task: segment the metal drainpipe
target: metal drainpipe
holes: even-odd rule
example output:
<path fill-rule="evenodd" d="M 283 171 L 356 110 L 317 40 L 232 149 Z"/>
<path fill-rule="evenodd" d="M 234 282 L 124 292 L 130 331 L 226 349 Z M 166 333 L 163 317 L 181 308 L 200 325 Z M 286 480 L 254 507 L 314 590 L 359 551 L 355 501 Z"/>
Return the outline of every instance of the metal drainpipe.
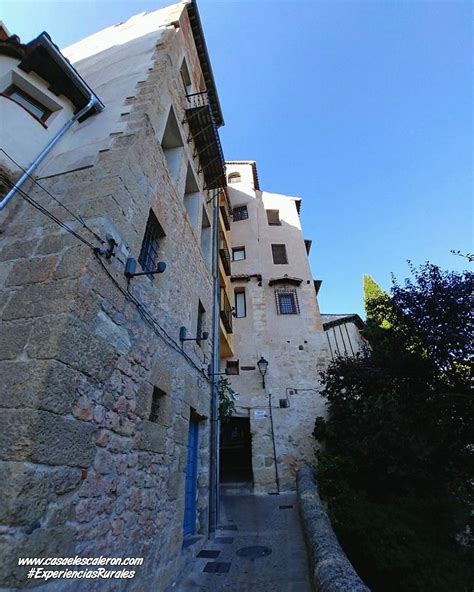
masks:
<path fill-rule="evenodd" d="M 219 191 L 215 189 L 213 208 L 213 235 L 212 260 L 213 294 L 212 334 L 213 338 L 212 358 L 211 395 L 210 451 L 210 479 L 209 502 L 209 538 L 214 538 L 219 518 L 219 453 L 220 425 L 218 413 L 218 396 L 220 361 L 219 327 L 220 309 L 220 286 L 218 270 L 219 242 Z"/>
<path fill-rule="evenodd" d="M 277 493 L 280 494 L 280 486 L 278 469 L 277 458 L 274 428 L 271 399 L 272 395 L 270 391 L 268 394 L 269 400 L 269 411 L 270 415 L 271 429 L 273 448 L 274 454 L 275 472 L 275 476 L 277 488 Z"/>
<path fill-rule="evenodd" d="M 32 173 L 52 149 L 65 134 L 74 123 L 84 115 L 99 102 L 98 98 L 94 95 L 92 95 L 87 105 L 71 118 L 59 131 L 39 154 L 15 184 L 0 202 L 0 211 L 5 207 L 15 194 L 16 192 L 32 174 Z"/>

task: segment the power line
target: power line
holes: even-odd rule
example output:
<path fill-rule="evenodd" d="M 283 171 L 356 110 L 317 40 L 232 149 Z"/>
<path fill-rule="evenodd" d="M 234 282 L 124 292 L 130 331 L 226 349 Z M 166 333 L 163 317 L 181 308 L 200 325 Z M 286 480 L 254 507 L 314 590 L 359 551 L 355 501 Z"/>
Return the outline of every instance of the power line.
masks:
<path fill-rule="evenodd" d="M 37 209 L 56 223 L 61 227 L 74 236 L 83 243 L 95 251 L 97 247 L 96 247 L 86 239 L 80 235 L 56 216 L 35 200 L 30 195 L 25 192 L 20 188 L 17 188 L 17 191 L 22 198 L 31 205 Z M 0 179 L 6 182 L 6 184 L 12 187 L 15 187 L 14 183 L 9 180 L 8 178 L 1 174 L 0 175 Z"/>
<path fill-rule="evenodd" d="M 105 244 L 105 241 L 88 226 L 87 225 L 82 217 L 78 215 L 73 212 L 64 204 L 42 185 L 31 175 L 10 155 L 2 148 L 0 148 L 0 151 L 4 153 L 24 174 L 48 195 L 59 205 L 64 208 L 67 212 L 97 239 L 101 244 Z M 11 184 L 19 191 L 20 189 L 13 183 Z M 1 178 L 5 178 L 3 174 Z M 6 180 L 10 183 L 11 181 Z"/>
<path fill-rule="evenodd" d="M 71 228 L 46 208 L 40 204 L 28 194 L 20 188 L 17 188 L 19 195 L 28 203 L 37 209 L 84 244 L 88 246 L 92 251 L 102 267 L 114 284 L 126 298 L 130 302 L 135 305 L 140 315 L 147 323 L 161 340 L 188 361 L 202 376 L 208 380 L 208 377 L 203 369 L 198 366 L 194 361 L 159 323 L 140 301 L 127 289 L 123 288 L 117 280 L 105 265 L 101 257 L 101 250 Z M 14 185 L 10 180 L 1 174 L 0 178 L 4 180 L 8 185 Z"/>
<path fill-rule="evenodd" d="M 182 356 L 201 374 L 208 380 L 208 377 L 203 369 L 198 366 L 194 361 L 158 322 L 155 318 L 137 298 L 127 289 L 123 288 L 117 280 L 105 265 L 102 259 L 97 251 L 94 252 L 98 261 L 106 273 L 120 292 L 124 295 L 126 299 L 135 305 L 140 315 L 147 323 L 161 340 Z"/>

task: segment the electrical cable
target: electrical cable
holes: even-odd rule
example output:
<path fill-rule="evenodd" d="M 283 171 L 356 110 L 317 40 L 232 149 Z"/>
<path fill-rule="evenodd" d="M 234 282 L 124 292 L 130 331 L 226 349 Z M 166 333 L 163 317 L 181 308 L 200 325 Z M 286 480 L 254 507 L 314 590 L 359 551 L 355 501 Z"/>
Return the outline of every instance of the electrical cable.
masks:
<path fill-rule="evenodd" d="M 48 195 L 59 205 L 62 207 L 87 230 L 102 244 L 106 242 L 87 225 L 81 216 L 79 216 L 73 212 L 64 204 L 57 198 L 48 190 L 37 181 L 32 175 L 28 174 L 26 170 L 10 155 L 2 148 L 0 148 L 0 151 L 4 153 L 22 172 L 26 174 L 31 181 L 32 181 Z M 12 184 L 19 192 L 19 190 L 14 183 Z M 5 178 L 3 174 L 1 178 Z M 8 181 L 10 183 L 12 182 Z"/>
<path fill-rule="evenodd" d="M 61 220 L 40 204 L 29 195 L 20 188 L 17 189 L 18 194 L 28 203 L 37 209 L 56 223 L 65 230 L 74 236 L 83 243 L 89 247 L 94 251 L 98 248 L 95 246 L 86 239 L 80 235 Z M 0 179 L 4 180 L 8 186 L 14 187 L 14 183 L 13 183 L 3 175 L 0 175 Z"/>
<path fill-rule="evenodd" d="M 46 208 L 39 203 L 22 189 L 17 187 L 18 193 L 23 199 L 91 249 L 100 264 L 114 284 L 131 303 L 135 305 L 141 317 L 149 324 L 156 334 L 161 340 L 184 358 L 208 381 L 209 378 L 203 369 L 198 366 L 194 361 L 158 322 L 139 300 L 127 289 L 123 288 L 113 275 L 107 268 L 101 258 L 101 250 L 86 239 L 76 232 Z M 0 178 L 4 180 L 10 186 L 15 185 L 8 178 L 0 174 Z"/>
<path fill-rule="evenodd" d="M 98 261 L 104 270 L 116 287 L 126 298 L 130 302 L 135 305 L 140 315 L 147 323 L 161 340 L 175 351 L 181 355 L 207 380 L 209 380 L 209 378 L 203 369 L 198 366 L 194 361 L 167 332 L 158 322 L 139 300 L 127 289 L 123 288 L 117 280 L 105 265 L 98 252 L 94 251 L 95 254 Z"/>

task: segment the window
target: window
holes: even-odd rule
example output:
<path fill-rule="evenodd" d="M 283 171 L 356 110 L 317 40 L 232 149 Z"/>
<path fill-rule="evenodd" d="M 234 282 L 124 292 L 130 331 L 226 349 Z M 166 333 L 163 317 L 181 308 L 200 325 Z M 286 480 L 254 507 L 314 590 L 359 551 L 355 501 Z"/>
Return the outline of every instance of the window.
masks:
<path fill-rule="evenodd" d="M 174 181 L 178 179 L 180 171 L 182 156 L 184 149 L 184 145 L 181 134 L 179 125 L 176 116 L 172 107 L 171 106 L 161 144 L 168 168 Z"/>
<path fill-rule="evenodd" d="M 149 416 L 149 420 L 154 422 L 158 422 L 161 407 L 163 400 L 166 395 L 166 393 L 160 389 L 156 387 L 154 387 L 152 398 L 151 408 Z"/>
<path fill-rule="evenodd" d="M 210 260 L 212 241 L 212 231 L 210 222 L 205 208 L 203 205 L 202 210 L 201 237 L 201 248 L 203 255 L 205 261 L 208 266 L 210 265 Z"/>
<path fill-rule="evenodd" d="M 232 249 L 232 257 L 233 261 L 238 261 L 245 260 L 246 256 L 245 247 L 241 246 L 243 247 L 237 247 Z"/>
<path fill-rule="evenodd" d="M 160 244 L 166 235 L 152 210 L 150 211 L 138 260 L 144 272 L 155 271 L 158 263 Z M 150 276 L 151 279 L 154 276 Z"/>
<path fill-rule="evenodd" d="M 201 343 L 202 343 L 200 338 L 202 334 L 205 323 L 205 310 L 201 302 L 199 300 L 198 311 L 196 330 L 197 343 L 201 348 Z"/>
<path fill-rule="evenodd" d="M 226 373 L 229 375 L 239 375 L 239 360 L 235 360 L 237 361 L 227 361 L 226 364 Z"/>
<path fill-rule="evenodd" d="M 237 183 L 241 182 L 241 177 L 240 173 L 236 172 L 229 174 L 228 178 L 228 182 L 231 183 Z"/>
<path fill-rule="evenodd" d="M 235 314 L 236 318 L 241 318 L 246 317 L 246 296 L 244 290 L 236 290 L 234 294 L 235 296 Z"/>
<path fill-rule="evenodd" d="M 272 250 L 273 262 L 275 264 L 288 264 L 288 261 L 285 244 L 272 244 L 271 246 Z"/>
<path fill-rule="evenodd" d="M 266 210 L 267 218 L 269 226 L 270 225 L 281 225 L 281 221 L 279 215 L 279 210 Z"/>
<path fill-rule="evenodd" d="M 186 95 L 190 95 L 192 92 L 192 83 L 187 64 L 185 59 L 183 59 L 183 60 L 180 71 L 181 76 L 186 93 Z"/>
<path fill-rule="evenodd" d="M 53 112 L 15 85 L 11 85 L 3 93 L 22 106 L 34 116 L 44 123 Z"/>
<path fill-rule="evenodd" d="M 200 194 L 198 185 L 190 163 L 188 163 L 185 185 L 184 204 L 192 226 L 197 230 L 198 228 L 199 214 L 200 198 Z"/>
<path fill-rule="evenodd" d="M 277 312 L 279 315 L 298 314 L 300 313 L 296 289 L 287 288 L 275 289 L 275 293 Z"/>
<path fill-rule="evenodd" d="M 247 207 L 245 204 L 244 206 L 240 206 L 236 207 L 233 208 L 233 220 L 234 222 L 248 219 L 248 212 Z"/>

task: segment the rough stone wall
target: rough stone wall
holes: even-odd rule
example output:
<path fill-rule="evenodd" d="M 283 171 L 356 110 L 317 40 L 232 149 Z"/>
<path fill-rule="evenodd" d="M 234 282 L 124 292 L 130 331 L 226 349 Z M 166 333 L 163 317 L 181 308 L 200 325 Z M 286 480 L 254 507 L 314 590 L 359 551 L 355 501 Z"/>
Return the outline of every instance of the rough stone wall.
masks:
<path fill-rule="evenodd" d="M 194 364 L 184 358 L 160 329 L 155 333 L 114 282 L 126 290 L 128 285 L 123 274 L 126 256 L 138 256 L 150 207 L 166 232 L 161 255 L 168 265 L 166 272 L 151 281 L 146 277 L 131 279 L 129 289 L 155 317 L 169 336 L 177 343 L 179 327 L 184 324 L 192 335 L 195 330 L 199 299 L 208 313 L 205 329 L 210 329 L 212 287 L 208 264 L 201 251 L 198 233 L 192 226 L 183 205 L 184 178 L 192 147 L 185 145 L 178 180 L 172 181 L 159 143 L 171 103 L 181 121 L 183 97 L 178 71 L 183 51 L 181 32 L 171 29 L 142 82 L 124 96 L 126 126 L 90 168 L 43 179 L 42 184 L 104 238 L 108 232 L 118 242 L 117 255 L 110 260 L 99 257 L 17 195 L 2 216 L 0 240 L 1 281 L 0 378 L 1 389 L 0 465 L 3 506 L 1 510 L 2 584 L 13 588 L 26 586 L 26 568 L 16 566 L 18 556 L 92 556 L 145 557 L 133 580 L 125 582 L 83 580 L 80 590 L 162 590 L 182 566 L 181 553 L 187 435 L 191 409 L 200 417 L 197 532 L 206 533 L 208 516 L 208 446 L 209 384 L 199 369 L 209 363 L 211 343 L 183 345 Z M 24 190 L 93 243 L 93 236 L 39 188 L 30 184 Z M 157 423 L 149 419 L 154 386 L 165 392 Z M 58 590 L 78 590 L 77 583 L 66 579 L 55 583 Z"/>
<path fill-rule="evenodd" d="M 369 588 L 364 584 L 355 571 L 341 547 L 334 532 L 330 521 L 323 507 L 319 494 L 312 467 L 304 466 L 297 473 L 297 487 L 299 508 L 302 519 L 310 560 L 312 581 L 315 592 L 370 592 Z"/>

